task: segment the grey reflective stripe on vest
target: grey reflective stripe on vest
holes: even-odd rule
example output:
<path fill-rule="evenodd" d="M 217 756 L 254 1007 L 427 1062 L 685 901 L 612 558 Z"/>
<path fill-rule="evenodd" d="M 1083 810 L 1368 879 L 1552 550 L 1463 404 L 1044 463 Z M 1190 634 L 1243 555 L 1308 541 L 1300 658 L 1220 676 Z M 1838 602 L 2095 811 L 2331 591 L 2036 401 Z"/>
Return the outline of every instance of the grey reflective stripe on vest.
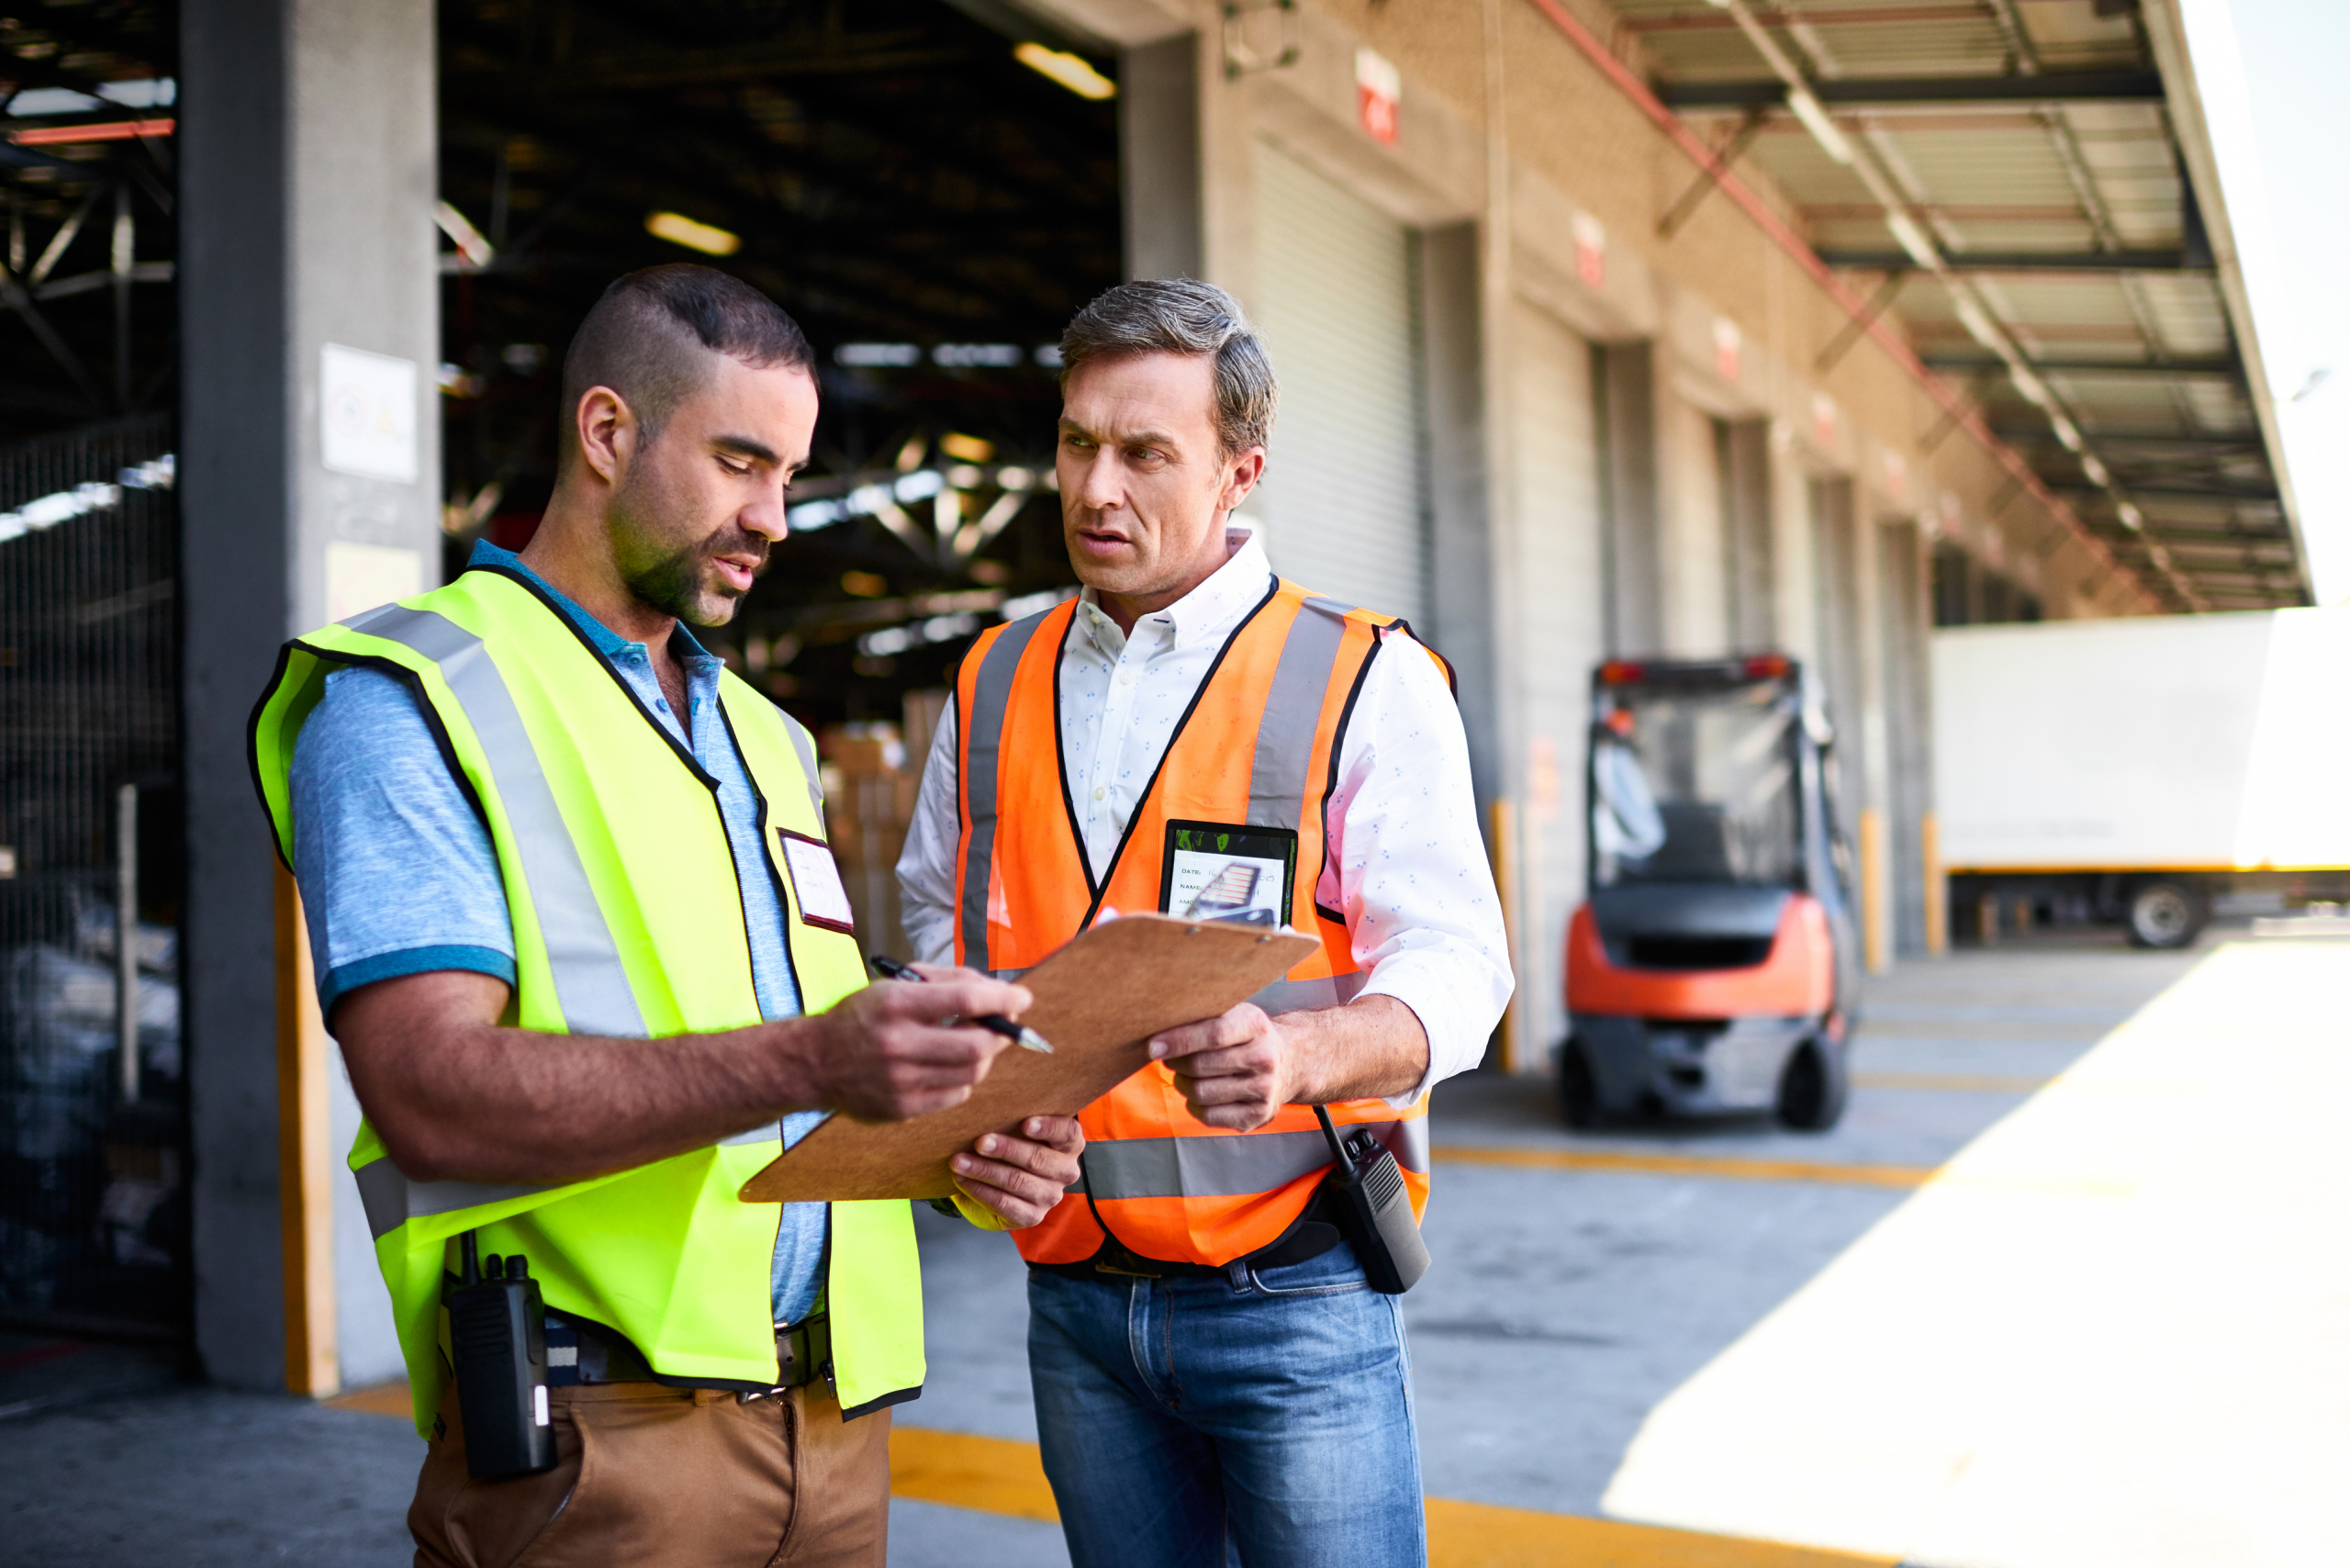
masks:
<path fill-rule="evenodd" d="M 354 1171 L 373 1238 L 379 1239 L 410 1220 L 521 1198 L 556 1190 L 555 1186 L 482 1183 L 453 1181 L 420 1183 L 409 1182 L 386 1157 L 380 1157 Z"/>
<path fill-rule="evenodd" d="M 1096 1200 L 1233 1196 L 1269 1193 L 1331 1164 L 1329 1146 L 1320 1130 L 1097 1141 L 1089 1143 L 1081 1157 L 1082 1189 Z M 1363 1127 L 1393 1152 L 1402 1168 L 1422 1174 L 1428 1169 L 1427 1122 L 1423 1115 L 1404 1120 L 1340 1125 L 1342 1137 Z"/>
<path fill-rule="evenodd" d="M 438 614 L 392 605 L 344 622 L 351 630 L 405 645 L 434 661 L 479 741 L 495 791 L 503 805 L 547 953 L 559 1012 L 570 1033 L 640 1038 L 647 1033 L 614 941 L 510 692 L 478 636 Z"/>
<path fill-rule="evenodd" d="M 992 644 L 975 678 L 972 710 L 968 718 L 963 793 L 971 825 L 963 870 L 964 884 L 959 916 L 963 966 L 978 969 L 988 969 L 987 916 L 997 813 L 998 759 L 1003 722 L 1019 660 L 1045 619 L 1055 611 L 1047 610 L 1009 624 Z"/>
<path fill-rule="evenodd" d="M 1268 1014 L 1335 1007 L 1349 1002 L 1363 991 L 1371 976 L 1359 970 L 1352 973 L 1317 979 L 1274 981 L 1249 999 Z"/>
<path fill-rule="evenodd" d="M 1303 604 L 1285 638 L 1258 729 L 1250 778 L 1248 823 L 1296 831 L 1312 782 L 1309 777 L 1318 723 L 1345 631 L 1345 608 L 1315 598 Z"/>
<path fill-rule="evenodd" d="M 821 824 L 824 818 L 819 759 L 812 741 L 804 727 L 788 715 L 778 713 L 790 738 L 800 761 L 815 821 Z"/>
<path fill-rule="evenodd" d="M 354 1172 L 372 1238 L 379 1239 L 408 1221 L 554 1192 L 567 1182 L 546 1185 L 487 1183 L 463 1182 L 411 1182 L 386 1156 L 379 1156 Z M 720 1148 L 781 1141 L 781 1124 L 773 1122 L 720 1140 Z"/>

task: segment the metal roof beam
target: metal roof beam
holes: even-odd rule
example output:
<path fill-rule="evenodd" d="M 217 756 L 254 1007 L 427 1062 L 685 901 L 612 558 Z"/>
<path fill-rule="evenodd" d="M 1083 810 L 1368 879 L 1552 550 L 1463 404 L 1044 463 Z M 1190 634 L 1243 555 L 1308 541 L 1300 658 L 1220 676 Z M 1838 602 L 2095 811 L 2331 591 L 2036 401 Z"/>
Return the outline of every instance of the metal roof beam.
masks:
<path fill-rule="evenodd" d="M 2222 506 L 2245 503 L 2275 505 L 2281 499 L 2275 487 L 2213 487 L 2210 488 L 2149 487 L 2132 485 L 2126 487 L 2129 498 L 2143 505 L 2196 505 Z M 2076 482 L 2051 481 L 2051 487 L 2057 494 L 2072 496 L 2085 501 L 2102 498 L 2106 492 Z"/>
<path fill-rule="evenodd" d="M 2057 272 L 2085 274 L 2159 273 L 2209 273 L 2210 265 L 2196 265 L 2184 249 L 2095 252 L 1944 252 L 1943 258 L 1951 271 L 1964 273 L 2014 273 Z M 1818 252 L 1821 260 L 1833 268 L 1878 272 L 1911 267 L 1917 263 L 1902 251 L 1821 249 Z"/>
<path fill-rule="evenodd" d="M 1819 78 L 1810 87 L 1820 103 L 1832 106 L 1884 106 L 1982 104 L 2003 106 L 2061 102 L 2161 102 L 2165 95 L 2161 75 L 2155 71 L 2112 70 L 2050 73 L 2037 75 L 1864 78 Z M 1787 85 L 1775 78 L 1724 81 L 1657 83 L 1653 88 L 1661 101 L 1675 109 L 1774 107 L 1786 105 Z"/>
<path fill-rule="evenodd" d="M 2035 358 L 2028 362 L 2032 370 L 2043 374 L 2076 374 L 2088 375 L 2243 378 L 2240 364 L 2232 356 L 2195 356 L 2176 358 L 2165 363 L 2114 361 L 2076 358 Z M 1920 360 L 1930 369 L 1961 375 L 1993 375 L 2005 371 L 2003 361 L 1986 355 L 1925 353 Z"/>

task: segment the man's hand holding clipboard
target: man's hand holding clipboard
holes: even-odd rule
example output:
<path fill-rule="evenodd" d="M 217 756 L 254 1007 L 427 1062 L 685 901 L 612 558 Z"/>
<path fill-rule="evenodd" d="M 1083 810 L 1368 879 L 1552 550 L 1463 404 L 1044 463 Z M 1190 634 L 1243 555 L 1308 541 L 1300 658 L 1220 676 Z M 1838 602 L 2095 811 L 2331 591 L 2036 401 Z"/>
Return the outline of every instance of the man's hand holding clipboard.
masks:
<path fill-rule="evenodd" d="M 1312 938 L 1264 926 L 1138 914 L 1096 924 L 1020 977 L 1018 983 L 1034 996 L 1034 1004 L 1013 1016 L 1053 1043 L 1053 1055 L 1003 1047 L 968 1099 L 904 1121 L 871 1122 L 837 1114 L 745 1183 L 741 1195 L 748 1203 L 951 1197 L 958 1191 L 987 1203 L 963 1182 L 1014 1174 L 974 1148 L 987 1136 L 1007 1140 L 996 1152 L 1024 1153 L 1015 1144 L 1038 1139 L 1027 1127 L 1069 1118 L 1152 1060 L 1149 1041 L 1181 1025 L 1217 1021 L 1315 950 Z M 1029 1184 L 1015 1178 L 1007 1194 L 1020 1198 Z M 969 1171 L 953 1162 L 958 1155 L 976 1162 Z"/>

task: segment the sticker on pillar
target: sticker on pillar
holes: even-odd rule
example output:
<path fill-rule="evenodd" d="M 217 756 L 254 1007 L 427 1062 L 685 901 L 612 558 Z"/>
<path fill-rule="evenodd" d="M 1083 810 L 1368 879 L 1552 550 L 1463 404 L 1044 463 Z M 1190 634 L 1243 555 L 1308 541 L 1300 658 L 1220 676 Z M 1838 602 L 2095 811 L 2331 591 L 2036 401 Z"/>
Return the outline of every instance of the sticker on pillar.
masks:
<path fill-rule="evenodd" d="M 1298 837 L 1294 830 L 1192 821 L 1170 821 L 1166 826 L 1159 911 L 1181 918 L 1273 926 L 1284 924 L 1294 898 Z"/>
<path fill-rule="evenodd" d="M 1811 400 L 1814 441 L 1822 449 L 1832 448 L 1836 443 L 1840 422 L 1839 411 L 1835 402 L 1825 392 L 1815 392 Z"/>
<path fill-rule="evenodd" d="M 1587 286 L 1595 289 L 1605 287 L 1606 243 L 1606 230 L 1599 221 L 1588 214 L 1579 212 L 1573 215 L 1571 224 L 1576 275 Z"/>
<path fill-rule="evenodd" d="M 827 843 L 779 827 L 776 832 L 802 924 L 852 935 L 856 935 L 854 912 L 836 862 Z"/>
<path fill-rule="evenodd" d="M 1742 334 L 1737 324 L 1726 318 L 1717 317 L 1713 324 L 1712 334 L 1715 370 L 1723 380 L 1734 383 L 1740 379 L 1742 344 Z"/>
<path fill-rule="evenodd" d="M 423 591 L 421 554 L 410 549 L 335 541 L 326 546 L 326 595 L 328 621 L 340 623 L 397 599 L 412 597 Z"/>
<path fill-rule="evenodd" d="M 419 382 L 417 363 L 330 343 L 320 349 L 319 405 L 320 462 L 331 471 L 404 483 L 414 483 L 419 476 L 418 411 Z"/>
<path fill-rule="evenodd" d="M 1395 146 L 1400 136 L 1400 73 L 1395 65 L 1369 48 L 1359 48 L 1356 53 L 1356 74 L 1360 123 L 1367 133 L 1384 146 Z"/>

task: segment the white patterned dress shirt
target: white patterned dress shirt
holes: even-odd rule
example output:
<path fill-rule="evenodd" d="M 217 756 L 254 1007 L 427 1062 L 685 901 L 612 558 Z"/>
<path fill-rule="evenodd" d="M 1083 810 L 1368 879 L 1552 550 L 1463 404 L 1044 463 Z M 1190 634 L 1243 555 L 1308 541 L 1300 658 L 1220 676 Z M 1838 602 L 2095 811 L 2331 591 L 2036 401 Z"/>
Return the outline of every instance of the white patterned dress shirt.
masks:
<path fill-rule="evenodd" d="M 1439 1081 L 1477 1065 L 1513 989 L 1500 906 L 1476 819 L 1464 732 L 1446 680 L 1431 661 L 1398 641 L 1374 657 L 1344 738 L 1316 902 L 1346 914 L 1355 959 L 1370 977 L 1362 993 L 1392 995 L 1412 1009 L 1428 1036 L 1431 1060 L 1424 1081 L 1391 1103 L 1402 1108 Z M 1223 643 L 1269 590 L 1273 576 L 1260 543 L 1237 528 L 1230 560 L 1188 595 L 1123 633 L 1086 588 L 1062 656 L 1062 750 L 1069 797 L 1079 814 L 1089 863 L 1102 875 L 1180 721 Z M 956 713 L 950 703 L 934 735 L 909 836 L 899 865 L 904 929 L 923 962 L 952 962 L 958 820 Z"/>

